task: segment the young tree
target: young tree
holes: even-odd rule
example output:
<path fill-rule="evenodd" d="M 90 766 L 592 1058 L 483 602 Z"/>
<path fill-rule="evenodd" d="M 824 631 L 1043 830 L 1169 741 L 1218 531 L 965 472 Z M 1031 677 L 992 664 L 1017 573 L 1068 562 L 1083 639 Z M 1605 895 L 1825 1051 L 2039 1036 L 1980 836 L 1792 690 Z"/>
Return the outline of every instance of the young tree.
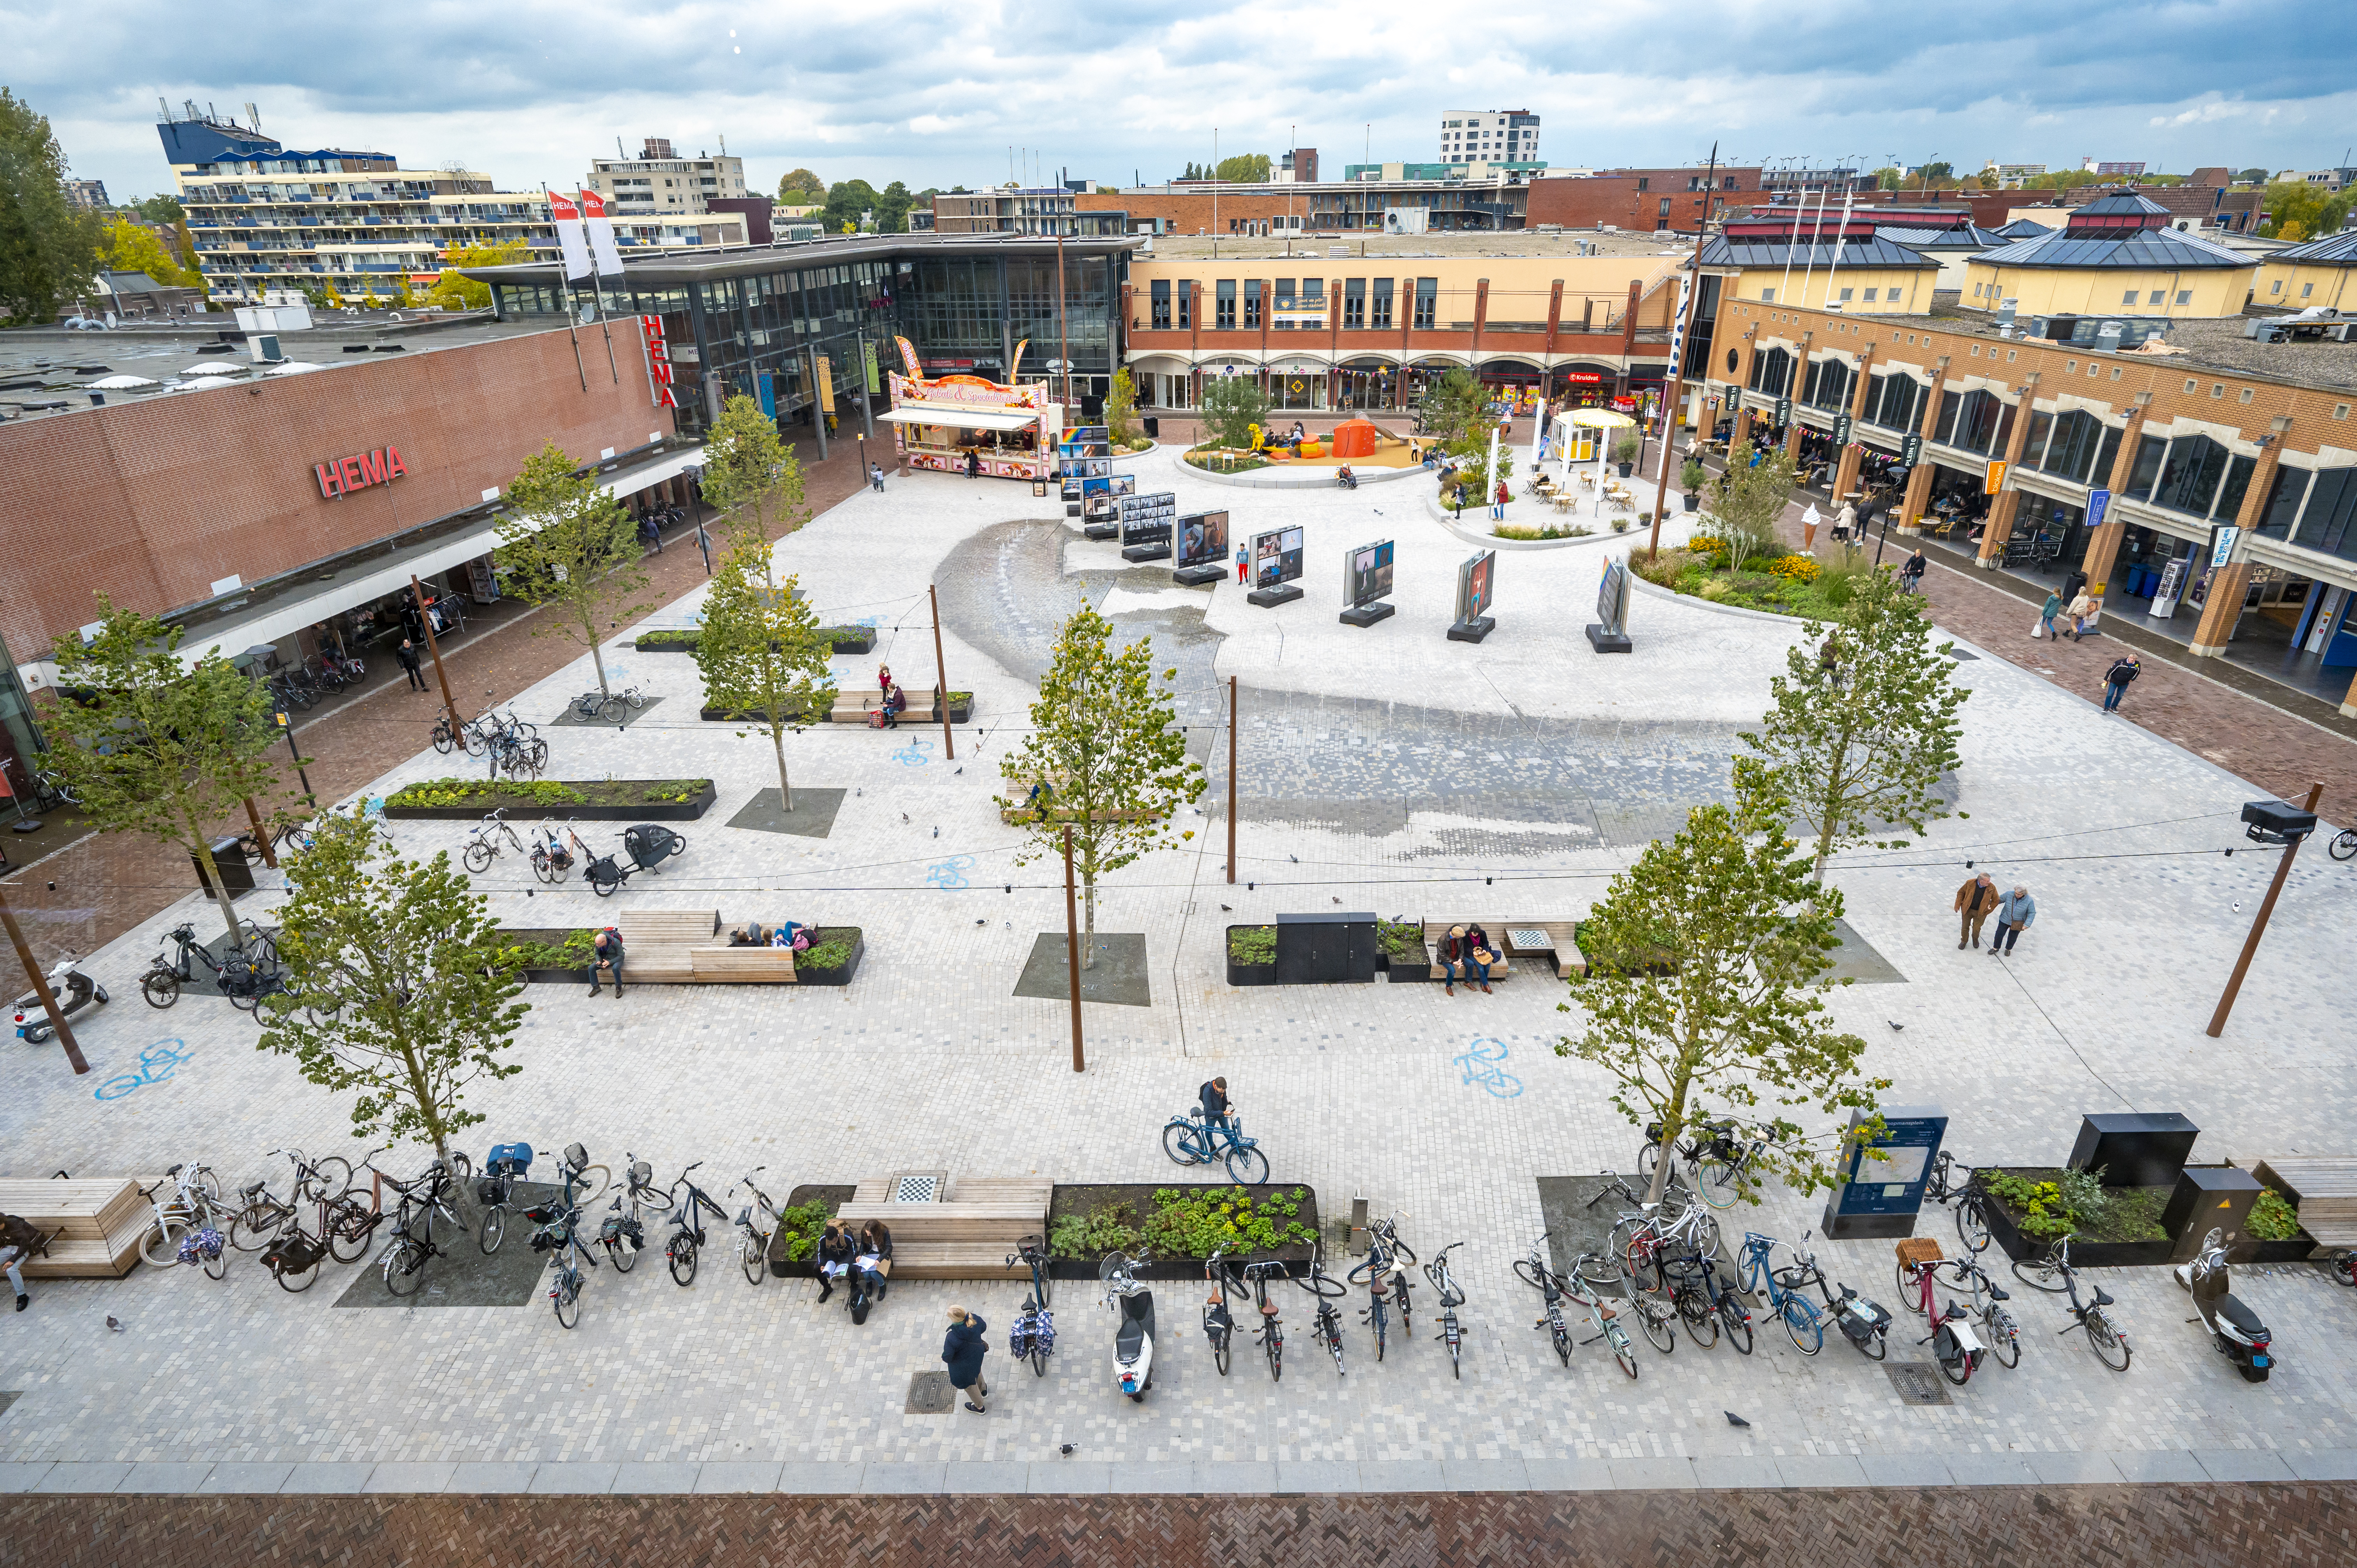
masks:
<path fill-rule="evenodd" d="M 506 590 L 529 605 L 552 611 L 533 636 L 558 636 L 590 650 L 601 692 L 608 689 L 599 645 L 603 633 L 651 607 L 621 602 L 646 588 L 649 579 L 638 564 L 643 555 L 631 518 L 592 473 L 581 476 L 568 455 L 551 442 L 527 460 L 506 493 L 507 510 L 498 518 L 495 564 L 507 577 Z"/>
<path fill-rule="evenodd" d="M 1471 371 L 1458 367 L 1448 371 L 1438 381 L 1428 386 L 1421 403 L 1425 432 L 1442 450 L 1453 450 L 1469 439 L 1485 446 L 1491 423 L 1487 416 L 1488 395 Z"/>
<path fill-rule="evenodd" d="M 1583 1034 L 1560 1039 L 1556 1053 L 1598 1065 L 1615 1080 L 1611 1101 L 1633 1125 L 1661 1127 L 1649 1200 L 1660 1201 L 1677 1142 L 1688 1127 L 1727 1113 L 1749 1123 L 1764 1144 L 1743 1182 L 1774 1171 L 1804 1192 L 1835 1179 L 1835 1155 L 1785 1112 L 1808 1106 L 1829 1117 L 1852 1109 L 1872 1113 L 1888 1080 L 1857 1076 L 1866 1042 L 1830 1026 L 1824 1003 L 1841 896 L 1813 884 L 1781 824 L 1786 804 L 1763 791 L 1757 769 L 1738 769 L 1738 804 L 1696 807 L 1674 838 L 1652 841 L 1579 926 L 1587 971 L 1571 981 L 1572 996 L 1587 1016 Z"/>
<path fill-rule="evenodd" d="M 165 286 L 203 288 L 202 274 L 184 269 L 147 226 L 118 218 L 102 231 L 98 264 L 102 270 L 143 273 Z"/>
<path fill-rule="evenodd" d="M 782 736 L 789 726 L 820 721 L 832 707 L 836 692 L 828 663 L 834 649 L 793 577 L 776 582 L 772 544 L 758 532 L 740 531 L 711 583 L 694 656 L 704 680 L 707 704 L 759 722 L 773 741 L 783 811 L 793 810 Z"/>
<path fill-rule="evenodd" d="M 1775 531 L 1798 478 L 1796 463 L 1777 447 L 1756 447 L 1748 441 L 1732 451 L 1724 471 L 1706 487 L 1703 504 L 1729 544 L 1730 564 L 1738 568 L 1753 556 L 1782 553 Z"/>
<path fill-rule="evenodd" d="M 1085 605 L 1063 627 L 1030 714 L 1032 729 L 1022 748 L 1004 758 L 1000 770 L 1012 796 L 996 800 L 1002 810 L 1021 812 L 1030 836 L 1016 860 L 1018 865 L 1061 855 L 1065 827 L 1072 831 L 1075 872 L 1082 882 L 1086 913 L 1083 967 L 1092 967 L 1098 879 L 1173 841 L 1171 822 L 1177 808 L 1199 799 L 1205 786 L 1202 766 L 1188 757 L 1169 690 L 1176 671 L 1164 671 L 1157 689 L 1149 637 L 1115 650 L 1111 622 Z"/>
<path fill-rule="evenodd" d="M 88 286 L 103 223 L 100 214 L 77 209 L 66 198 L 64 184 L 69 166 L 47 120 L 5 87 L 0 87 L 0 323 L 47 321 L 55 315 L 59 300 Z"/>
<path fill-rule="evenodd" d="M 1268 412 L 1268 400 L 1253 377 L 1241 375 L 1205 378 L 1200 412 L 1217 446 L 1242 450 L 1251 446 L 1251 427 L 1265 421 Z"/>
<path fill-rule="evenodd" d="M 1104 416 L 1112 443 L 1117 446 L 1124 446 L 1137 437 L 1135 390 L 1133 375 L 1126 366 L 1114 371 L 1104 407 Z"/>
<path fill-rule="evenodd" d="M 1815 836 L 1813 874 L 1821 882 L 1828 856 L 1844 846 L 1869 842 L 1881 848 L 1903 848 L 1927 822 L 1952 815 L 1943 779 L 1958 765 L 1959 709 L 1970 693 L 1953 681 L 1947 642 L 1934 646 L 1924 600 L 1901 591 L 1893 575 L 1878 570 L 1863 575 L 1831 632 L 1835 668 L 1828 674 L 1820 658 L 1829 628 L 1813 620 L 1804 622 L 1802 641 L 1787 650 L 1787 672 L 1770 679 L 1771 703 L 1759 731 L 1740 737 Z"/>
<path fill-rule="evenodd" d="M 792 519 L 792 510 L 803 498 L 803 482 L 797 460 L 780 437 L 774 420 L 763 413 L 755 398 L 738 393 L 727 400 L 706 441 L 700 488 L 704 499 L 766 542 L 772 512 Z"/>
<path fill-rule="evenodd" d="M 267 751 L 276 738 L 275 704 L 268 690 L 212 651 L 186 666 L 176 652 L 185 629 L 113 606 L 100 595 L 101 630 L 90 643 L 61 650 L 59 700 L 47 709 L 43 721 L 54 745 L 48 760 L 82 798 L 82 812 L 100 832 L 137 832 L 189 849 L 205 871 L 232 946 L 242 946 L 238 918 L 209 843 L 248 798 L 274 808 L 290 795 Z"/>
<path fill-rule="evenodd" d="M 330 812 L 316 825 L 313 844 L 287 864 L 289 891 L 276 942 L 287 971 L 287 989 L 265 998 L 260 1048 L 295 1058 L 305 1079 L 334 1092 L 357 1091 L 352 1114 L 354 1134 L 427 1141 L 447 1165 L 453 1134 L 485 1119 L 461 1103 L 468 1085 L 511 1077 L 522 1069 L 503 1057 L 525 1014 L 522 951 L 504 941 L 487 904 L 442 851 L 422 863 L 401 858 L 378 824 L 360 813 Z M 461 1213 L 471 1208 L 472 1193 L 460 1192 Z"/>

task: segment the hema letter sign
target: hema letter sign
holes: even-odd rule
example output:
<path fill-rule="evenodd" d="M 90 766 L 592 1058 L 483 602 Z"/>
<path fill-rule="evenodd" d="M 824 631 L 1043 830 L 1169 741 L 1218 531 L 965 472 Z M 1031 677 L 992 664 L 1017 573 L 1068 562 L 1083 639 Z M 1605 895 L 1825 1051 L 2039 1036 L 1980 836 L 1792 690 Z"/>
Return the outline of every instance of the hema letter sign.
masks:
<path fill-rule="evenodd" d="M 408 470 L 397 447 L 390 446 L 315 466 L 315 475 L 324 498 L 332 499 L 405 476 Z"/>

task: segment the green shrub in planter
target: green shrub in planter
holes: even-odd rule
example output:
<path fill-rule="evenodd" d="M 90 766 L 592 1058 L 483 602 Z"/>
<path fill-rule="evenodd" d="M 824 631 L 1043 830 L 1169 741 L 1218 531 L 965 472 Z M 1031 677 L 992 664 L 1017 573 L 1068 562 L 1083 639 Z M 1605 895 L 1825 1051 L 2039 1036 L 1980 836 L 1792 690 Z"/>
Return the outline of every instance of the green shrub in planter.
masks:
<path fill-rule="evenodd" d="M 1378 918 L 1378 938 L 1381 950 L 1389 957 L 1415 957 L 1422 955 L 1425 950 L 1423 929 L 1419 923 Z"/>
<path fill-rule="evenodd" d="M 803 1262 L 812 1258 L 830 1214 L 826 1203 L 815 1202 L 786 1208 L 780 1215 L 777 1239 L 773 1243 L 772 1257 L 782 1256 L 787 1262 Z"/>
<path fill-rule="evenodd" d="M 1706 481 L 1706 471 L 1701 462 L 1689 459 L 1681 472 L 1682 486 L 1687 492 L 1698 492 Z"/>
<path fill-rule="evenodd" d="M 1242 965 L 1274 966 L 1276 929 L 1274 925 L 1236 928 L 1230 932 L 1229 957 L 1231 961 Z"/>
<path fill-rule="evenodd" d="M 1127 1204 L 1116 1204 L 1091 1214 L 1060 1216 L 1051 1224 L 1048 1249 L 1053 1257 L 1097 1259 L 1113 1251 L 1127 1251 L 1136 1247 L 1142 1237 L 1135 1226 L 1134 1212 Z"/>
<path fill-rule="evenodd" d="M 2266 1188 L 2255 1201 L 2244 1224 L 2245 1232 L 2255 1240 L 2266 1241 L 2290 1240 L 2297 1237 L 2300 1228 L 2296 1210 L 2276 1189 Z"/>

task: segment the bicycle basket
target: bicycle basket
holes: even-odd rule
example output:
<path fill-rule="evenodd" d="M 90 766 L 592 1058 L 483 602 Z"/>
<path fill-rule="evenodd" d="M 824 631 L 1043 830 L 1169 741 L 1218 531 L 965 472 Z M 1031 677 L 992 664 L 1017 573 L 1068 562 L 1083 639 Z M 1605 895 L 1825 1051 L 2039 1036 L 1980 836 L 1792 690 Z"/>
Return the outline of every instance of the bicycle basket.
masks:
<path fill-rule="evenodd" d="M 563 1158 L 565 1166 L 576 1172 L 586 1170 L 589 1163 L 585 1147 L 577 1142 L 568 1144 L 565 1149 Z"/>
<path fill-rule="evenodd" d="M 528 1221 L 537 1225 L 546 1225 L 556 1219 L 563 1212 L 562 1205 L 553 1202 L 547 1202 L 526 1208 L 522 1214 Z"/>
<path fill-rule="evenodd" d="M 220 1259 L 224 1240 L 219 1231 L 209 1226 L 184 1237 L 178 1252 L 178 1262 L 190 1264 Z"/>
<path fill-rule="evenodd" d="M 510 1178 L 503 1174 L 491 1174 L 479 1178 L 476 1184 L 476 1194 L 479 1201 L 486 1205 L 494 1206 L 504 1203 L 510 1195 Z"/>
<path fill-rule="evenodd" d="M 542 1224 L 535 1231 L 531 1240 L 531 1250 L 535 1252 L 553 1251 L 565 1245 L 568 1236 L 567 1227 L 561 1223 Z"/>
<path fill-rule="evenodd" d="M 304 1232 L 296 1231 L 275 1244 L 262 1255 L 262 1262 L 275 1273 L 298 1274 L 309 1272 L 325 1255 L 325 1247 Z"/>

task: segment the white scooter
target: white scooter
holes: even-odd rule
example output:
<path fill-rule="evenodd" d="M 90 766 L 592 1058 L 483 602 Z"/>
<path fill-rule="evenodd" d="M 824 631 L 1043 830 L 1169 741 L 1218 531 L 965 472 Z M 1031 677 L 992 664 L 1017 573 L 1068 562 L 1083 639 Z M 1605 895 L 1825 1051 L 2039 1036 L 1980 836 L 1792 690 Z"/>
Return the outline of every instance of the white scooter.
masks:
<path fill-rule="evenodd" d="M 105 989 L 75 967 L 70 955 L 59 959 L 46 979 L 62 1016 L 70 1019 L 89 1006 L 105 1004 L 109 999 Z M 17 1036 L 30 1043 L 40 1044 L 51 1038 L 55 1031 L 36 993 L 28 992 L 16 1001 L 14 1022 Z"/>
<path fill-rule="evenodd" d="M 1116 1251 L 1101 1261 L 1100 1277 L 1104 1288 L 1104 1304 L 1118 1310 L 1115 1347 L 1115 1372 L 1120 1391 L 1140 1403 L 1150 1388 L 1155 1330 L 1154 1303 L 1150 1290 L 1135 1279 L 1135 1271 L 1152 1262 L 1149 1255 L 1141 1251 L 1134 1260 Z"/>
<path fill-rule="evenodd" d="M 2178 1282 L 2190 1292 L 2217 1348 L 2235 1362 L 2242 1377 L 2248 1382 L 2266 1382 L 2274 1359 L 2271 1351 L 2271 1329 L 2231 1293 L 2229 1270 L 2220 1228 L 2209 1230 L 2196 1257 L 2173 1270 Z"/>

